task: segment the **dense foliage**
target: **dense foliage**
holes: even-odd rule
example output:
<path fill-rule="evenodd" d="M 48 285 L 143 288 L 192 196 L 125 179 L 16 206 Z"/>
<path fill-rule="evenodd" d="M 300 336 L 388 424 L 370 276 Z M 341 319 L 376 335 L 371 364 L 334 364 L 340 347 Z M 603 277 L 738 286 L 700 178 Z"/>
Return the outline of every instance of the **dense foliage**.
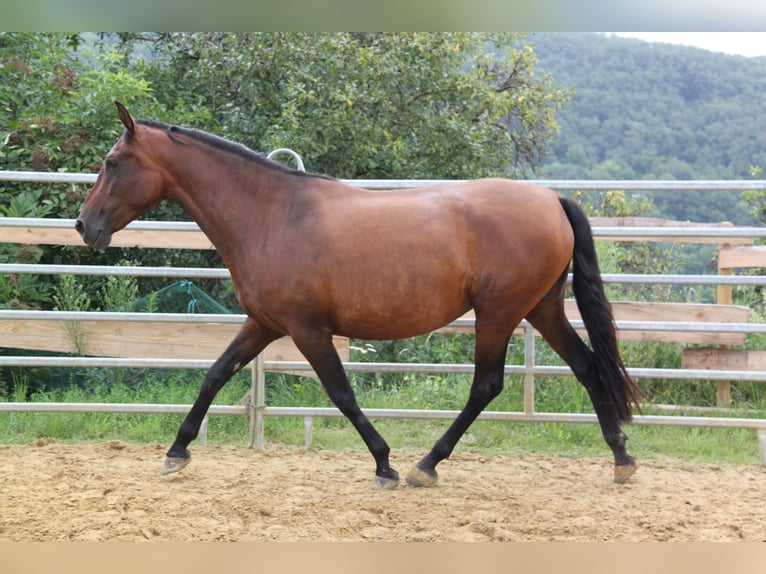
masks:
<path fill-rule="evenodd" d="M 198 34 L 161 34 L 151 37 L 155 57 L 144 70 L 157 98 L 173 117 L 177 111 L 206 109 L 205 127 L 256 149 L 266 150 L 287 146 L 299 151 L 312 170 L 343 178 L 466 178 L 493 175 L 523 175 L 538 165 L 555 133 L 554 112 L 566 98 L 566 92 L 554 88 L 548 76 L 534 73 L 536 59 L 532 50 L 512 47 L 519 35 L 451 33 L 432 34 L 206 33 Z M 123 35 L 125 46 L 146 45 L 147 39 Z"/>
<path fill-rule="evenodd" d="M 574 89 L 573 100 L 556 115 L 562 128 L 541 170 L 550 178 L 575 179 L 748 179 L 752 166 L 766 166 L 766 58 L 746 58 L 675 45 L 647 43 L 637 40 L 599 34 L 575 33 L 539 33 L 531 37 L 541 67 L 552 75 L 559 86 Z M 682 220 L 715 222 L 726 220 L 749 225 L 756 221 L 741 198 L 729 192 L 684 192 L 655 194 L 655 214 Z"/>

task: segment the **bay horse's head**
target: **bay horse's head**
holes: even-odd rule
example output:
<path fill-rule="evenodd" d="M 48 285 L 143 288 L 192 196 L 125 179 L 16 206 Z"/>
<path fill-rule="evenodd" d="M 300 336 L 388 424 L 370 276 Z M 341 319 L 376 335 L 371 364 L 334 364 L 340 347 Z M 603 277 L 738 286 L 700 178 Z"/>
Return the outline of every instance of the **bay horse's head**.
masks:
<path fill-rule="evenodd" d="M 154 206 L 162 199 L 165 186 L 165 172 L 145 140 L 150 137 L 145 127 L 138 124 L 120 102 L 115 102 L 125 131 L 108 153 L 101 167 L 96 183 L 86 198 L 76 222 L 76 228 L 82 237 L 85 243 L 98 249 L 105 248 L 110 244 L 112 235 Z"/>

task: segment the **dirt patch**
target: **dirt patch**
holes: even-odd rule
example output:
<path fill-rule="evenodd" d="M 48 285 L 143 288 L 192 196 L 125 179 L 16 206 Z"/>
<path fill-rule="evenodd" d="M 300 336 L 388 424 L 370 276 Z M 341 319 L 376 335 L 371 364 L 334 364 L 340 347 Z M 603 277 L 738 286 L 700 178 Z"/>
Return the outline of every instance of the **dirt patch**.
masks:
<path fill-rule="evenodd" d="M 667 541 L 766 541 L 766 468 L 760 466 L 704 465 L 673 461 L 646 461 L 627 485 L 611 483 L 612 467 L 607 459 L 562 459 L 544 456 L 505 457 L 458 453 L 440 465 L 441 482 L 435 488 L 417 489 L 402 484 L 397 490 L 383 492 L 372 489 L 372 460 L 366 453 L 270 449 L 265 452 L 235 447 L 194 447 L 194 461 L 181 474 L 166 476 L 159 474 L 166 447 L 115 442 L 69 446 L 40 440 L 29 446 L 0 446 L 0 541 L 128 540 L 215 541 L 275 540 L 280 541 Z M 393 456 L 392 463 L 402 474 L 418 459 L 414 454 Z"/>

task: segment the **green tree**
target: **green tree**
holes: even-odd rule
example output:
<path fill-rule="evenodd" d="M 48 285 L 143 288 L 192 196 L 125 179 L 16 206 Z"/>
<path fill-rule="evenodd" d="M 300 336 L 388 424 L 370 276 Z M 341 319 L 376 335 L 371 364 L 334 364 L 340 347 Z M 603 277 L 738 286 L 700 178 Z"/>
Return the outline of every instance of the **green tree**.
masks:
<path fill-rule="evenodd" d="M 516 34 L 426 33 L 334 33 L 201 33 L 197 34 L 162 34 L 155 37 L 156 58 L 142 66 L 143 73 L 151 80 L 157 99 L 167 108 L 169 117 L 188 116 L 189 110 L 207 110 L 202 127 L 261 151 L 287 146 L 299 151 L 309 169 L 344 178 L 472 178 L 490 175 L 523 175 L 539 166 L 556 132 L 555 112 L 567 99 L 567 91 L 554 88 L 550 76 L 534 73 L 537 61 L 530 47 L 517 47 L 522 38 Z M 123 36 L 128 50 L 147 40 Z"/>
<path fill-rule="evenodd" d="M 126 73 L 120 64 L 121 56 L 105 52 L 97 57 L 85 57 L 78 51 L 82 41 L 78 34 L 30 34 L 0 33 L 0 106 L 4 113 L 0 115 L 0 164 L 4 169 L 17 170 L 88 172 L 97 171 L 106 150 L 104 143 L 114 139 L 118 133 L 114 122 L 113 101 L 115 92 L 130 100 L 151 104 L 151 95 L 148 82 L 139 76 Z M 86 190 L 80 187 L 66 188 L 36 184 L 29 186 L 8 183 L 0 186 L 0 204 L 10 207 L 13 199 L 21 189 L 38 194 L 40 206 L 46 205 L 46 212 L 58 217 L 74 217 Z"/>
<path fill-rule="evenodd" d="M 766 165 L 766 63 L 763 58 L 750 58 L 710 52 L 690 47 L 655 44 L 597 33 L 541 33 L 530 36 L 542 69 L 552 74 L 560 85 L 571 86 L 575 94 L 571 104 L 556 115 L 562 128 L 540 170 L 545 176 L 568 179 L 629 178 L 652 180 L 661 179 L 739 179 L 747 176 L 749 164 Z M 755 223 L 744 201 L 730 192 L 701 192 L 697 194 L 668 191 L 654 194 L 655 214 L 672 219 L 707 222 L 731 221 L 741 226 Z"/>
<path fill-rule="evenodd" d="M 105 52 L 98 56 L 85 56 L 81 51 L 83 38 L 78 34 L 48 33 L 44 34 L 0 33 L 0 126 L 0 169 L 17 170 L 92 172 L 98 170 L 105 150 L 104 144 L 117 136 L 112 102 L 114 93 L 122 93 L 131 100 L 152 103 L 148 83 L 139 77 L 126 73 L 113 53 Z M 87 192 L 86 186 L 53 184 L 5 182 L 0 184 L 0 216 L 73 218 Z M 57 286 L 51 277 L 27 275 L 0 276 L 1 305 L 8 307 L 51 307 Z M 114 261 L 116 253 L 106 256 L 85 250 L 48 246 L 39 247 L 3 245 L 0 251 L 0 261 L 21 263 L 98 262 Z"/>

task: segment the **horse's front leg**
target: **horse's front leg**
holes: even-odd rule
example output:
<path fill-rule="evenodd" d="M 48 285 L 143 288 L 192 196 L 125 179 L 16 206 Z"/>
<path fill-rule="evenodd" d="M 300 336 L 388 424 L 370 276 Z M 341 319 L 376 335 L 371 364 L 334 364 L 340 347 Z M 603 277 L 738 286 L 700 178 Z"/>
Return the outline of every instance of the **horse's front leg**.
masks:
<path fill-rule="evenodd" d="M 376 465 L 374 484 L 376 488 L 386 490 L 394 488 L 398 485 L 400 475 L 389 465 L 389 456 L 390 448 L 358 406 L 353 390 L 339 356 L 332 342 L 331 333 L 311 331 L 291 334 L 296 345 L 312 366 L 319 377 L 329 397 L 344 415 L 349 419 L 360 435 L 375 459 Z"/>
<path fill-rule="evenodd" d="M 180 471 L 190 462 L 191 456 L 187 446 L 198 436 L 201 424 L 215 396 L 231 377 L 254 358 L 272 341 L 279 337 L 277 333 L 263 328 L 253 320 L 248 318 L 242 328 L 226 350 L 208 371 L 201 386 L 197 399 L 180 427 L 175 441 L 167 453 L 164 464 L 164 473 L 170 473 Z"/>

